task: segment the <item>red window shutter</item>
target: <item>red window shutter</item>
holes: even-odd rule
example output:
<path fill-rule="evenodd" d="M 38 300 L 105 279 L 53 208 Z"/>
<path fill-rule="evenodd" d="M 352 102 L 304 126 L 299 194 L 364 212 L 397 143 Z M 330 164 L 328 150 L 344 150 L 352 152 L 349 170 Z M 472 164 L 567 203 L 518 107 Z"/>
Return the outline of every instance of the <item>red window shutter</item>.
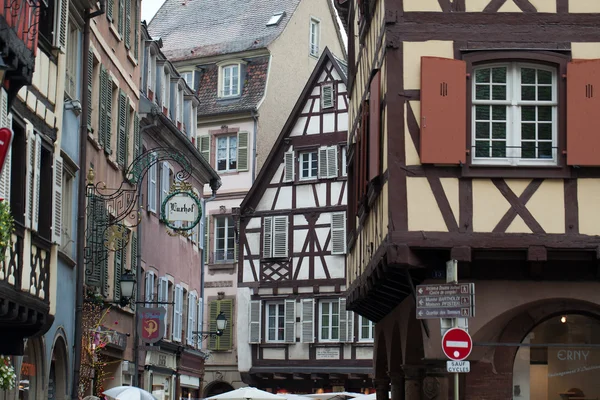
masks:
<path fill-rule="evenodd" d="M 583 166 L 600 166 L 600 137 L 597 130 L 600 125 L 600 59 L 592 60 L 574 60 L 567 65 L 567 164 Z"/>
<path fill-rule="evenodd" d="M 370 86 L 369 109 L 369 168 L 368 181 L 372 180 L 378 176 L 380 172 L 380 159 L 381 161 L 380 150 L 381 137 L 380 130 L 380 119 L 381 113 L 380 104 L 381 100 L 380 85 L 380 70 L 378 70 L 371 80 Z"/>
<path fill-rule="evenodd" d="M 368 154 L 368 144 L 367 140 L 368 136 L 369 120 L 369 103 L 364 100 L 362 110 L 361 138 L 360 147 L 360 164 L 361 168 L 360 181 L 360 198 L 366 194 L 367 187 L 368 181 L 368 163 L 369 159 Z"/>
<path fill-rule="evenodd" d="M 437 164 L 457 164 L 466 162 L 466 62 L 459 60 L 431 57 L 421 57 L 421 162 Z"/>

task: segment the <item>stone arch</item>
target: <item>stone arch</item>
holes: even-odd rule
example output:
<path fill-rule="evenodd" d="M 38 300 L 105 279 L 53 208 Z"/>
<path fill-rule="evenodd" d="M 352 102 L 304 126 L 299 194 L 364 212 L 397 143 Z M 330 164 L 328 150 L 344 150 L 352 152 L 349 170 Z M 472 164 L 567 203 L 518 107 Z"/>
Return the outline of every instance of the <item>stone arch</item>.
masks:
<path fill-rule="evenodd" d="M 404 364 L 411 365 L 417 365 L 421 364 L 424 357 L 424 351 L 423 334 L 421 328 L 421 320 L 416 319 L 416 304 L 411 309 L 407 321 L 407 328 L 406 341 L 404 355 Z"/>
<path fill-rule="evenodd" d="M 385 332 L 382 330 L 377 333 L 377 324 L 376 327 L 376 336 L 374 344 L 374 367 L 375 379 L 387 379 L 388 375 L 389 362 L 388 361 L 388 348 L 386 342 Z"/>
<path fill-rule="evenodd" d="M 25 344 L 24 355 L 16 369 L 18 377 L 18 386 L 21 386 L 23 390 L 28 390 L 29 398 L 33 399 L 44 398 L 48 396 L 44 393 L 46 372 L 45 363 L 44 341 L 42 336 L 34 338 L 28 338 Z"/>
<path fill-rule="evenodd" d="M 402 366 L 404 358 L 402 348 L 402 340 L 400 328 L 398 321 L 395 321 L 390 342 L 390 355 L 388 371 L 390 372 L 390 375 L 395 374 L 403 374 Z"/>
<path fill-rule="evenodd" d="M 51 353 L 51 357 L 48 363 L 48 388 L 53 387 L 55 399 L 67 399 L 70 385 L 69 384 L 70 373 L 69 369 L 70 361 L 67 342 L 65 333 L 63 329 L 59 328 L 55 335 Z"/>
<path fill-rule="evenodd" d="M 234 390 L 233 386 L 229 383 L 225 381 L 213 381 L 208 384 L 204 389 L 204 396 L 205 398 L 224 393 Z"/>

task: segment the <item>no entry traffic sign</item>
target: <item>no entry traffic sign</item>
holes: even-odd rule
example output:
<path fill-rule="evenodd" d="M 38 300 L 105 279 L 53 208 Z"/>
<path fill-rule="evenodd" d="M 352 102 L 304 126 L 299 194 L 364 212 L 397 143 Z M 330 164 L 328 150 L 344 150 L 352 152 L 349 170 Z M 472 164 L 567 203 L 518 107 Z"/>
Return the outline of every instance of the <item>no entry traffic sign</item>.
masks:
<path fill-rule="evenodd" d="M 442 348 L 446 356 L 450 359 L 455 361 L 459 361 L 463 360 L 469 356 L 472 350 L 472 340 L 468 332 L 460 328 L 452 328 L 445 333 L 442 339 Z"/>

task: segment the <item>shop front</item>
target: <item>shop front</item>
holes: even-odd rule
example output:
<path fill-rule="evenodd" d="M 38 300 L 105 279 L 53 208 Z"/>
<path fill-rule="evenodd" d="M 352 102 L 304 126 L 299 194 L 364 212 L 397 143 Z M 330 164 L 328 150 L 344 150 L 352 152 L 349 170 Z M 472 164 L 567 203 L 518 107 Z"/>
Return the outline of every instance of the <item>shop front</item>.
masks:
<path fill-rule="evenodd" d="M 176 386 L 176 373 L 177 367 L 175 354 L 157 350 L 151 350 L 146 352 L 144 378 L 144 389 L 150 392 L 155 396 L 157 400 L 175 400 L 176 396 L 175 392 Z"/>
<path fill-rule="evenodd" d="M 203 352 L 193 349 L 187 348 L 180 354 L 180 359 L 178 372 L 179 378 L 178 386 L 179 399 L 200 399 L 201 397 L 200 385 L 202 381 L 204 366 L 204 361 L 206 356 Z"/>

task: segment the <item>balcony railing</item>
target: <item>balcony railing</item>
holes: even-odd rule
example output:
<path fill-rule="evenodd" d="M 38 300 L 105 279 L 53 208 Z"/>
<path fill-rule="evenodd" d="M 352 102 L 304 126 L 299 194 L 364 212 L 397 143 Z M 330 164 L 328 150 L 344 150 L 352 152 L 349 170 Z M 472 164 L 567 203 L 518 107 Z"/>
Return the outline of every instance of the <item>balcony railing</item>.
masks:
<path fill-rule="evenodd" d="M 49 301 L 50 265 L 51 243 L 35 234 L 32 234 L 31 244 L 25 253 L 24 242 L 25 228 L 18 223 L 15 223 L 15 229 L 12 235 L 12 239 L 10 244 L 5 251 L 5 257 L 4 261 L 0 262 L 0 282 L 4 282 L 14 287 L 19 291 L 24 289 L 28 293 L 48 303 Z M 26 256 L 29 260 L 29 268 L 26 272 L 24 267 Z"/>

